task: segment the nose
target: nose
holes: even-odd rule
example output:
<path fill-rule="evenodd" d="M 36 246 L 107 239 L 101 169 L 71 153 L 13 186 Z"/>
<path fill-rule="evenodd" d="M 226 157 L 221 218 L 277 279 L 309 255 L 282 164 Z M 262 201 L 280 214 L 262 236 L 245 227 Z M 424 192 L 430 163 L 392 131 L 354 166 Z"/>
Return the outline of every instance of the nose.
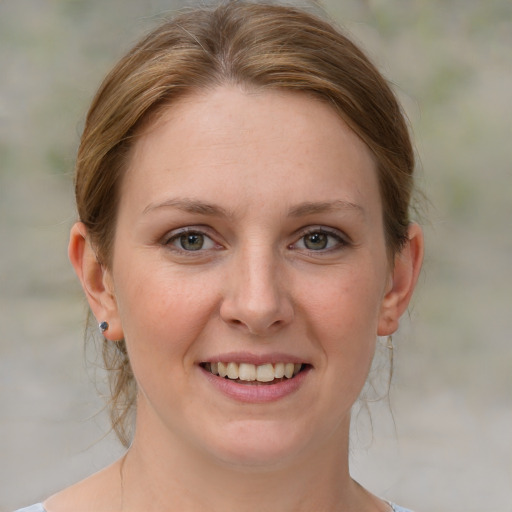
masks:
<path fill-rule="evenodd" d="M 228 272 L 220 312 L 221 318 L 230 325 L 241 328 L 254 335 L 261 336 L 269 335 L 290 323 L 294 314 L 292 301 L 280 268 L 279 259 L 273 252 L 271 248 L 257 247 L 241 251 L 233 257 Z"/>

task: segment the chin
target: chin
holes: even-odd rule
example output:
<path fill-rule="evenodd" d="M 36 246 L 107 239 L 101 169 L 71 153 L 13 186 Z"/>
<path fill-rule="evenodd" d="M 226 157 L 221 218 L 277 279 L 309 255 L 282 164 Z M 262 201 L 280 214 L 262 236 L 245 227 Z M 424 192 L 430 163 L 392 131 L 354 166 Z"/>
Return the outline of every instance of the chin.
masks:
<path fill-rule="evenodd" d="M 218 436 L 216 442 L 212 442 L 209 447 L 213 449 L 215 458 L 225 465 L 236 467 L 241 470 L 256 471 L 283 465 L 296 457 L 307 448 L 308 440 L 288 425 L 279 422 L 253 421 L 231 423 L 224 435 Z"/>

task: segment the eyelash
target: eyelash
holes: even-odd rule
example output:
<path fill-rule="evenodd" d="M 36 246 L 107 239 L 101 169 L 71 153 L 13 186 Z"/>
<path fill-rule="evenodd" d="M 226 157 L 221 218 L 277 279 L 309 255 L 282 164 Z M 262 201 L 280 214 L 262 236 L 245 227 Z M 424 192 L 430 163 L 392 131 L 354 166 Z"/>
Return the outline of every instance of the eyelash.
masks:
<path fill-rule="evenodd" d="M 303 232 L 298 240 L 288 246 L 292 249 L 300 242 L 304 243 L 303 251 L 304 250 L 311 254 L 326 253 L 339 250 L 348 245 L 348 242 L 338 231 L 327 229 L 323 227 L 312 227 Z M 332 246 L 318 249 L 311 249 L 305 246 L 304 240 L 310 235 L 324 235 L 328 237 L 326 243 Z M 332 244 L 332 240 L 334 240 L 334 245 Z"/>
<path fill-rule="evenodd" d="M 192 254 L 201 252 L 205 250 L 209 250 L 215 248 L 212 246 L 220 247 L 204 230 L 196 228 L 184 228 L 176 232 L 172 233 L 164 238 L 162 244 L 178 252 L 183 253 Z M 180 238 L 195 236 L 203 237 L 203 245 L 195 250 L 186 250 L 183 246 L 179 247 L 174 245 L 174 242 L 180 242 Z M 203 248 L 204 243 L 212 247 Z"/>
<path fill-rule="evenodd" d="M 162 240 L 162 245 L 166 246 L 175 251 L 189 256 L 213 249 L 223 247 L 217 243 L 203 229 L 190 227 L 181 229 L 176 232 L 172 232 Z M 295 250 L 299 250 L 296 245 L 302 242 L 304 246 L 300 250 L 304 250 L 311 254 L 321 254 L 339 250 L 348 245 L 349 243 L 338 231 L 330 230 L 323 227 L 312 227 L 301 233 L 300 237 L 293 243 L 288 245 L 288 249 Z M 307 248 L 305 241 L 306 237 L 313 235 L 319 235 L 327 237 L 326 243 L 327 247 L 316 249 Z M 195 236 L 203 237 L 203 243 L 196 249 L 185 249 L 179 241 L 183 242 L 182 237 Z M 181 247 L 173 244 L 179 243 Z M 204 247 L 205 243 L 208 247 Z"/>

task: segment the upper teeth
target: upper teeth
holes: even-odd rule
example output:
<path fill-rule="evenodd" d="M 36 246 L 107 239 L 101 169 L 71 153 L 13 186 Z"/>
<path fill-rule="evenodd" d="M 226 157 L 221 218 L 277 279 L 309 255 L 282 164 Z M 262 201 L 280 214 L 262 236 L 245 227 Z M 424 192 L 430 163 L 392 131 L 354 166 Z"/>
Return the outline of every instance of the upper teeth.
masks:
<path fill-rule="evenodd" d="M 211 373 L 234 380 L 268 382 L 284 377 L 291 378 L 300 371 L 302 364 L 286 363 L 267 364 L 257 365 L 246 363 L 242 363 L 230 362 L 226 363 L 222 362 L 213 362 L 208 364 Z"/>

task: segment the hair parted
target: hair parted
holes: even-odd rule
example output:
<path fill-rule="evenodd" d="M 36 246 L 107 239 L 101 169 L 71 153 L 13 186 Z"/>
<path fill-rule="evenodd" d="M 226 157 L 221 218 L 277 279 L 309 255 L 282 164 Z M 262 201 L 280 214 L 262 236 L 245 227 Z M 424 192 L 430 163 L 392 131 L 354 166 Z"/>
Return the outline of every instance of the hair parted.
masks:
<path fill-rule="evenodd" d="M 260 89 L 278 89 L 307 93 L 330 105 L 372 151 L 376 164 L 383 207 L 383 221 L 389 253 L 394 255 L 406 241 L 413 181 L 414 154 L 406 123 L 399 104 L 387 82 L 360 49 L 329 22 L 299 8 L 267 3 L 230 1 L 186 10 L 160 25 L 131 49 L 115 66 L 102 83 L 89 110 L 76 161 L 75 193 L 79 218 L 85 225 L 100 262 L 110 269 L 120 186 L 137 134 L 163 110 L 184 95 L 229 84 Z M 104 362 L 110 373 L 112 426 L 125 446 L 130 441 L 127 432 L 128 413 L 135 403 L 136 389 L 124 342 L 104 345 Z"/>

